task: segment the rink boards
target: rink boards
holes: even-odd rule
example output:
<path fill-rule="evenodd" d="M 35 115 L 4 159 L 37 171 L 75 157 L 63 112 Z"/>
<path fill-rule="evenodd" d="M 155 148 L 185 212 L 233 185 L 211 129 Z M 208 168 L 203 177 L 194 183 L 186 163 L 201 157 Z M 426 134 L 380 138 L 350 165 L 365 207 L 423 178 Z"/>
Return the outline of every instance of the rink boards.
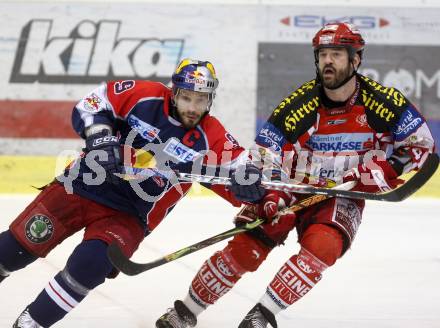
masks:
<path fill-rule="evenodd" d="M 33 186 L 37 187 L 42 186 L 51 181 L 54 177 L 62 171 L 67 158 L 57 158 L 50 156 L 0 156 L 0 193 L 36 193 L 37 191 Z M 415 194 L 419 197 L 440 197 L 440 169 L 434 176 L 420 191 Z M 191 194 L 199 196 L 212 195 L 207 189 L 198 186 L 192 189 Z"/>

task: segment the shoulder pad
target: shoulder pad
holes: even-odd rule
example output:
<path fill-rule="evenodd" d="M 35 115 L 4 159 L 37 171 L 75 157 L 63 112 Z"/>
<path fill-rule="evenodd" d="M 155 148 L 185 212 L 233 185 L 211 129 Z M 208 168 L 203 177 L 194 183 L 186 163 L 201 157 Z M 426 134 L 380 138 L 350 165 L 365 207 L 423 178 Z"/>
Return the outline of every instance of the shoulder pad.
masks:
<path fill-rule="evenodd" d="M 293 143 L 315 123 L 319 106 L 320 106 L 321 102 L 319 94 L 319 88 L 316 79 L 303 84 L 280 103 L 273 112 L 269 120 L 269 121 L 281 131 L 289 141 Z"/>
<path fill-rule="evenodd" d="M 312 98 L 311 95 L 316 93 L 312 91 L 318 89 L 317 85 L 316 80 L 312 80 L 305 83 L 298 88 L 282 101 L 281 102 L 275 109 L 272 114 L 272 116 L 277 116 L 286 106 L 288 107 L 292 107 L 289 105 L 293 105 L 296 103 L 301 103 L 304 99 L 305 98 Z"/>
<path fill-rule="evenodd" d="M 399 120 L 401 115 L 410 103 L 406 97 L 397 89 L 392 87 L 386 87 L 375 81 L 365 76 L 359 75 L 361 84 L 359 101 L 365 107 L 365 111 L 369 121 L 373 123 L 373 127 L 378 128 L 379 132 L 389 131 Z"/>

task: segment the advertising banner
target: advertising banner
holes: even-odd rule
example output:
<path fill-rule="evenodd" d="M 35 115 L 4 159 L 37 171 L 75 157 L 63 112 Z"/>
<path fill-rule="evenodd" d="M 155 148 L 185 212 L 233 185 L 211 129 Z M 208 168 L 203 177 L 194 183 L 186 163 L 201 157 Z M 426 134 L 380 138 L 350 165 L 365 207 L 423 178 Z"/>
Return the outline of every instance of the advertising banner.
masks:
<path fill-rule="evenodd" d="M 147 79 L 169 84 L 172 73 L 179 61 L 186 57 L 211 61 L 216 68 L 220 83 L 213 111 L 234 133 L 240 131 L 243 139 L 252 140 L 255 127 L 255 96 L 257 36 L 257 7 L 234 6 L 233 11 L 223 6 L 205 6 L 201 7 L 184 5 L 166 5 L 146 3 L 114 3 L 110 5 L 95 3 L 11 3 L 0 3 L 0 20 L 2 27 L 0 34 L 0 87 L 2 91 L 0 97 L 0 138 L 76 138 L 69 121 L 71 109 L 79 99 L 106 80 Z"/>
<path fill-rule="evenodd" d="M 339 21 L 350 22 L 359 28 L 366 41 L 366 48 L 359 72 L 372 78 L 387 86 L 398 88 L 411 100 L 426 117 L 438 143 L 440 139 L 440 63 L 438 59 L 440 54 L 440 32 L 439 9 L 395 8 L 330 7 L 270 6 L 267 10 L 265 37 L 258 40 L 257 112 L 257 130 L 280 101 L 301 84 L 314 78 L 316 74 L 311 40 L 320 27 L 328 22 Z"/>
<path fill-rule="evenodd" d="M 80 98 L 104 81 L 120 79 L 149 79 L 168 84 L 174 67 L 184 56 L 213 61 L 220 83 L 212 112 L 218 117 L 245 147 L 251 144 L 260 121 L 265 119 L 280 100 L 299 84 L 314 77 L 315 73 L 311 43 L 312 37 L 323 24 L 336 20 L 354 23 L 360 28 L 367 42 L 364 60 L 361 67 L 361 72 L 387 85 L 401 88 L 427 117 L 436 135 L 440 139 L 440 112 L 436 109 L 440 99 L 440 37 L 439 9 L 281 6 L 261 5 L 192 5 L 189 11 L 187 4 L 117 3 L 66 3 L 8 2 L 0 4 L 0 20 L 2 27 L 0 34 L 0 116 L 0 138 L 77 138 L 70 126 L 70 110 Z"/>

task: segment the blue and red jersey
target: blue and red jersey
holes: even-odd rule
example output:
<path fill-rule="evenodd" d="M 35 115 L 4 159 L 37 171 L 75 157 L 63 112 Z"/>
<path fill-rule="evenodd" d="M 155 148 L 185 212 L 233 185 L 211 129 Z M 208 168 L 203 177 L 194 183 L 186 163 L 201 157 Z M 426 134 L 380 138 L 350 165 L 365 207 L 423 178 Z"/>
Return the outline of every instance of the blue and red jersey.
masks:
<path fill-rule="evenodd" d="M 207 113 L 195 128 L 187 129 L 172 114 L 175 110 L 172 98 L 172 91 L 163 84 L 150 81 L 116 81 L 103 84 L 85 97 L 75 106 L 72 116 L 72 123 L 75 130 L 81 137 L 85 139 L 85 130 L 92 125 L 103 124 L 112 127 L 114 135 L 118 136 L 122 146 L 123 160 L 125 165 L 148 168 L 158 173 L 139 183 L 135 183 L 121 179 L 118 186 L 105 181 L 101 183 L 89 182 L 94 173 L 87 164 L 84 156 L 77 160 L 64 175 L 70 174 L 76 178 L 71 181 L 73 192 L 101 204 L 138 216 L 148 231 L 152 231 L 185 195 L 191 187 L 191 183 L 170 183 L 166 174 L 159 174 L 165 170 L 174 170 L 187 173 L 205 173 L 216 174 L 228 172 L 247 160 L 247 154 L 216 118 Z M 210 188 L 235 206 L 242 205 L 223 187 L 219 186 Z M 65 177 L 63 182 L 66 187 Z"/>

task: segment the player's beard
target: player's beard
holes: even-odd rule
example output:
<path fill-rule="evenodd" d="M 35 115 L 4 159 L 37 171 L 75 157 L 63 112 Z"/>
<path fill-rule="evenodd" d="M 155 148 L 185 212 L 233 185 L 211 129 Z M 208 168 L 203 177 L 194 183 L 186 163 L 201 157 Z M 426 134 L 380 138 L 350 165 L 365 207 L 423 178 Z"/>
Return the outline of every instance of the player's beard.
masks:
<path fill-rule="evenodd" d="M 178 112 L 179 117 L 182 124 L 184 128 L 189 129 L 191 129 L 195 127 L 201 120 L 204 114 L 200 115 L 199 114 L 182 112 L 183 113 Z"/>
<path fill-rule="evenodd" d="M 348 77 L 352 74 L 352 69 L 350 65 L 348 64 L 345 68 L 341 69 L 338 70 L 331 65 L 328 65 L 324 66 L 322 70 L 319 70 L 320 78 L 322 82 L 323 86 L 329 89 L 333 89 L 339 85 Z M 324 73 L 327 69 L 331 69 L 333 72 L 333 74 L 325 76 Z"/>

